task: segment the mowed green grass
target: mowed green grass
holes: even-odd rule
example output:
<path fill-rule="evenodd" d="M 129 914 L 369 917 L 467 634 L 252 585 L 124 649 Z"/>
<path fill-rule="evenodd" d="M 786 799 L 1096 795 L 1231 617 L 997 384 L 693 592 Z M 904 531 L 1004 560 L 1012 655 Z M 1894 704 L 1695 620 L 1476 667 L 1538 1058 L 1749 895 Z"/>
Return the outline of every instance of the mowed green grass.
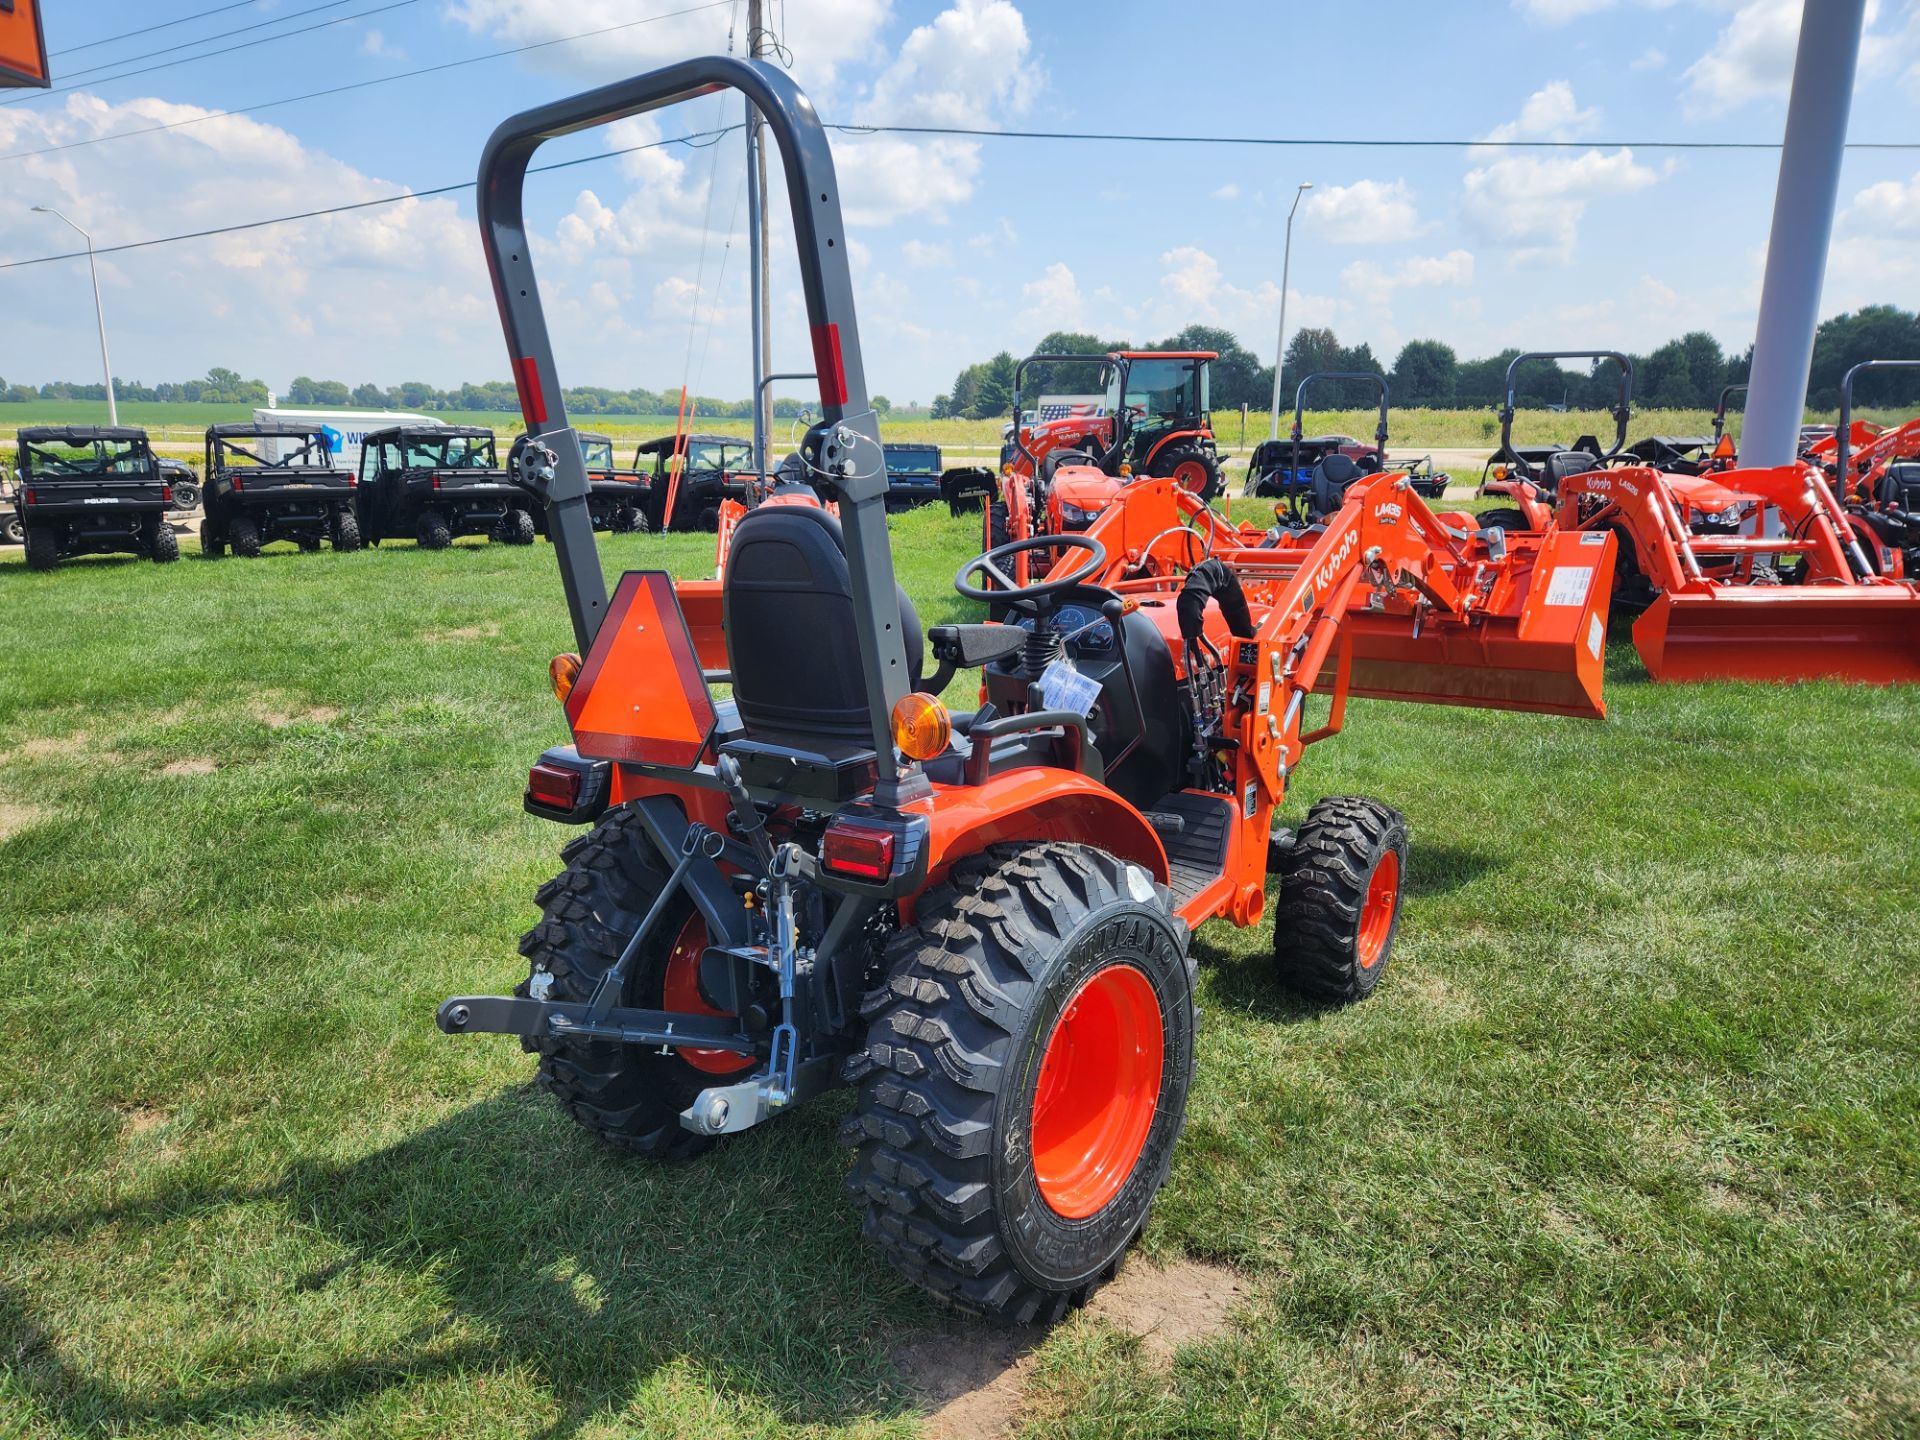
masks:
<path fill-rule="evenodd" d="M 0 551 L 0 1290 L 0 1434 L 185 1436 L 912 1435 L 920 1411 L 889 1356 L 904 1337 L 963 1335 L 860 1245 L 835 1132 L 848 1098 L 837 1093 L 678 1168 L 616 1156 L 561 1117 L 510 1040 L 441 1037 L 431 1014 L 447 993 L 504 991 L 524 972 L 514 947 L 566 833 L 519 811 L 525 765 L 566 733 L 544 667 L 570 637 L 546 545 L 201 562 L 80 561 L 39 577 Z M 1229 1329 L 1155 1368 L 1132 1337 L 1080 1316 L 1040 1342 L 1020 1421 L 1030 1435 L 1911 1436 L 1920 1432 L 1920 969 L 1915 890 L 1920 700 L 1913 691 L 1817 686 L 1654 687 L 1620 643 L 1612 647 L 1606 723 L 1357 702 L 1344 735 L 1311 750 L 1295 794 L 1370 792 L 1404 809 L 1415 836 L 1409 895 L 1392 971 L 1374 998 L 1347 1011 L 1302 1005 L 1269 982 L 1267 930 L 1199 932 L 1204 1020 L 1188 1127 L 1143 1250 L 1236 1266 L 1250 1291 Z M 948 585 L 978 530 L 929 509 L 893 521 L 900 571 L 929 621 L 965 614 Z M 606 567 L 710 568 L 707 537 L 608 540 Z"/>

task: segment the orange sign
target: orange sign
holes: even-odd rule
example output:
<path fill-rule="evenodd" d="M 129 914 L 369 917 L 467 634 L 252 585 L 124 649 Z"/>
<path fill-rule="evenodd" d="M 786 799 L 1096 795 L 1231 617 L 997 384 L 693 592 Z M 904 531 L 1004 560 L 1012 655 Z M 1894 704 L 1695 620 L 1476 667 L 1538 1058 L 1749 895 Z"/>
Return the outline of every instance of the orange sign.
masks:
<path fill-rule="evenodd" d="M 620 582 L 565 706 L 580 753 L 586 757 L 685 769 L 696 765 L 718 717 L 670 575 L 660 571 L 627 572 Z"/>
<path fill-rule="evenodd" d="M 49 87 L 50 80 L 44 35 L 41 26 L 38 0 L 0 0 L 0 88 Z"/>

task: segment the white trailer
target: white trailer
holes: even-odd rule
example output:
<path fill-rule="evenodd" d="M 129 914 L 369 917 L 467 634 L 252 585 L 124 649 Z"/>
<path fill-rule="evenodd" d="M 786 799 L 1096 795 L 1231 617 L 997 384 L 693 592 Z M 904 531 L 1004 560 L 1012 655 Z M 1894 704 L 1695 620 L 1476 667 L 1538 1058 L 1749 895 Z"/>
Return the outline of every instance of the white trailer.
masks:
<path fill-rule="evenodd" d="M 432 416 L 394 411 L 269 408 L 256 408 L 253 413 L 255 422 L 275 422 L 311 425 L 326 434 L 333 454 L 333 463 L 340 468 L 358 471 L 362 444 L 367 434 L 398 425 L 437 427 L 446 423 Z M 263 452 L 268 459 L 279 460 L 282 447 L 289 451 L 299 448 L 293 441 L 268 439 L 263 442 Z"/>

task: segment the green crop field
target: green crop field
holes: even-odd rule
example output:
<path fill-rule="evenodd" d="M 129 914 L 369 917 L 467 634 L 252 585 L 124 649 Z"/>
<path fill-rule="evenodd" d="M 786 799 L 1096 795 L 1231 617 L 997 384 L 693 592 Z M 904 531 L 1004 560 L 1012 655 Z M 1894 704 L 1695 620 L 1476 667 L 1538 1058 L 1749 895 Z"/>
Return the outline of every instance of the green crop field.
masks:
<path fill-rule="evenodd" d="M 597 1145 L 530 1084 L 533 1063 L 507 1039 L 442 1037 L 431 1016 L 445 994 L 504 991 L 525 973 L 514 947 L 567 833 L 520 811 L 526 764 L 566 733 L 544 669 L 570 640 L 550 550 L 467 545 L 210 561 L 81 560 L 40 576 L 0 550 L 0 1067 L 0 1436 L 913 1436 L 926 1406 L 903 1370 L 909 1342 L 964 1358 L 979 1345 L 860 1245 L 836 1134 L 848 1097 L 832 1094 L 683 1166 L 653 1167 Z M 1295 794 L 1370 792 L 1405 810 L 1415 844 L 1394 966 L 1373 999 L 1349 1010 L 1308 1006 L 1270 983 L 1268 930 L 1202 929 L 1198 1082 L 1173 1172 L 1135 1262 L 1227 1266 L 1240 1286 L 1221 1327 L 1160 1358 L 1130 1329 L 1090 1314 L 1023 1341 L 1009 1412 L 1024 1436 L 1914 1437 L 1920 1429 L 1920 901 L 1914 887 L 1920 693 L 1823 685 L 1651 686 L 1628 645 L 1611 647 L 1605 723 L 1355 702 L 1344 734 L 1310 751 Z M 891 519 L 903 578 L 929 623 L 967 613 L 948 583 L 978 532 L 932 508 Z M 708 537 L 609 539 L 606 566 L 710 570 Z"/>
<path fill-rule="evenodd" d="M 1405 409 L 1391 414 L 1392 446 L 1491 449 L 1498 443 L 1499 423 L 1494 411 L 1482 409 Z M 197 442 L 207 424 L 251 418 L 252 406 L 128 402 L 119 406 L 121 423 L 150 427 L 155 440 L 177 445 Z M 894 415 L 881 420 L 884 440 L 918 441 L 998 453 L 1004 420 L 930 419 L 923 415 Z M 1602 411 L 1553 413 L 1523 410 L 1516 416 L 1515 435 L 1518 443 L 1570 442 L 1582 434 L 1596 434 L 1611 443 L 1612 417 Z M 17 427 L 38 424 L 105 424 L 104 401 L 38 401 L 0 407 L 0 439 L 10 443 Z M 676 416 L 584 415 L 571 417 L 578 428 L 609 434 L 624 443 L 675 432 Z M 1702 410 L 1649 410 L 1636 412 L 1630 434 L 1704 435 L 1710 432 L 1711 412 Z M 1302 424 L 1306 434 L 1345 433 L 1371 440 L 1377 420 L 1377 410 L 1308 411 Z M 524 428 L 518 412 L 443 412 L 434 415 L 446 423 L 490 426 L 506 438 Z M 1243 433 L 1238 411 L 1215 414 L 1216 433 L 1224 446 L 1239 447 Z M 698 431 L 749 436 L 750 420 L 696 418 L 692 424 Z M 796 422 L 782 418 L 774 423 L 773 441 L 780 454 L 791 448 L 802 431 Z M 1244 426 L 1246 444 L 1255 444 L 1269 434 L 1268 412 L 1251 412 Z M 1908 417 L 1904 413 L 1863 411 L 1860 417 L 1893 424 Z M 1737 414 L 1729 421 L 1736 438 L 1741 430 Z M 1282 434 L 1291 426 L 1291 413 L 1282 416 Z M 1809 423 L 1833 419 L 1808 412 Z"/>

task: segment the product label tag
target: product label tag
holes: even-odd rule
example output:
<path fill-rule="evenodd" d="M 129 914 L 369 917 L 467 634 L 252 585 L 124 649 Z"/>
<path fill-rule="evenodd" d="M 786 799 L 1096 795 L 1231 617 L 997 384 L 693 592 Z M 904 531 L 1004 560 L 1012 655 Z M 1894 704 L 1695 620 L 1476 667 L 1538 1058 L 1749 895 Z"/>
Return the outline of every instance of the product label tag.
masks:
<path fill-rule="evenodd" d="M 1100 688 L 1097 682 L 1079 672 L 1069 661 L 1055 660 L 1046 667 L 1040 679 L 1043 701 L 1047 709 L 1067 711 L 1084 716 L 1090 714 L 1099 698 Z"/>

